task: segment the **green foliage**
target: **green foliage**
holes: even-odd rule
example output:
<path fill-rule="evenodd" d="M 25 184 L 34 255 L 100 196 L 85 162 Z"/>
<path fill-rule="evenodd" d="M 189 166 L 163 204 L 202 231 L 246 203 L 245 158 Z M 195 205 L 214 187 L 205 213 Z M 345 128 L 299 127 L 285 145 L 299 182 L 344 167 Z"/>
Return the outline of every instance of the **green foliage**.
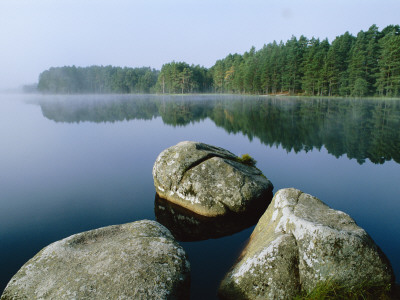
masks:
<path fill-rule="evenodd" d="M 400 33 L 394 29 L 392 31 L 387 33 L 380 41 L 380 45 L 382 49 L 381 56 L 378 64 L 379 68 L 379 72 L 377 75 L 377 80 L 376 85 L 379 95 L 396 97 L 400 96 Z"/>
<path fill-rule="evenodd" d="M 331 46 L 328 51 L 324 66 L 324 73 L 326 81 L 328 96 L 336 95 L 345 96 L 350 95 L 348 75 L 348 69 L 351 49 L 355 41 L 355 37 L 354 37 L 347 32 L 343 35 L 339 36 L 333 41 Z"/>
<path fill-rule="evenodd" d="M 306 50 L 304 63 L 303 68 L 304 75 L 303 78 L 303 89 L 307 95 L 317 95 L 321 96 L 326 94 L 324 67 L 326 63 L 326 59 L 329 48 L 329 44 L 327 40 L 320 42 L 319 39 L 315 39 L 313 38 L 310 42 L 309 46 Z"/>
<path fill-rule="evenodd" d="M 244 154 L 240 157 L 237 157 L 237 161 L 238 161 L 244 164 L 251 166 L 255 166 L 257 162 L 257 161 L 248 154 Z"/>
<path fill-rule="evenodd" d="M 41 73 L 39 76 L 38 90 L 42 92 L 49 93 L 78 94 L 76 93 L 147 93 L 151 92 L 156 82 L 159 71 L 145 67 L 141 68 L 126 68 L 107 66 L 95 66 L 85 67 L 65 66 L 63 67 L 51 68 Z"/>
<path fill-rule="evenodd" d="M 308 39 L 302 35 L 299 39 L 293 37 L 285 43 L 275 41 L 264 46 L 258 51 L 253 47 L 242 55 L 236 54 L 230 54 L 225 58 L 217 61 L 210 71 L 212 75 L 214 91 L 224 93 L 271 94 L 275 95 L 284 94 L 304 94 L 316 96 L 371 96 L 375 95 L 390 96 L 399 96 L 400 92 L 400 25 L 389 25 L 380 32 L 375 24 L 366 31 L 360 31 L 356 38 L 347 32 L 335 38 L 331 45 L 327 39 L 321 41 L 315 38 Z"/>
<path fill-rule="evenodd" d="M 191 66 L 184 62 L 172 62 L 163 65 L 160 73 L 158 77 L 156 89 L 158 91 L 156 92 L 173 94 L 178 93 L 183 93 L 205 92 L 209 91 L 211 84 L 211 79 L 209 76 L 207 69 L 198 65 L 191 65 Z"/>
<path fill-rule="evenodd" d="M 366 282 L 358 286 L 352 287 L 350 288 L 342 285 L 330 280 L 326 281 L 318 284 L 312 291 L 308 292 L 303 292 L 293 299 L 298 300 L 317 300 L 321 299 L 332 300 L 336 299 L 367 300 L 374 300 L 378 299 L 385 300 L 390 300 L 391 285 L 385 286 L 378 286 L 368 282 Z"/>
<path fill-rule="evenodd" d="M 365 79 L 361 78 L 357 78 L 354 84 L 353 90 L 352 93 L 353 96 L 361 97 L 367 95 L 368 93 L 368 83 Z"/>

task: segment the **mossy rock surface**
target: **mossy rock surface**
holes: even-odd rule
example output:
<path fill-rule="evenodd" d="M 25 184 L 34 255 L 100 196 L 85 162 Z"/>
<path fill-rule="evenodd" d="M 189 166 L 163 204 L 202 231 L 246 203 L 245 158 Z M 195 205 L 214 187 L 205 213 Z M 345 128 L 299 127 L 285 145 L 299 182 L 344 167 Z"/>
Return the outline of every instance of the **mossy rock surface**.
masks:
<path fill-rule="evenodd" d="M 131 223 L 106 227 L 77 234 L 51 244 L 43 249 L 23 266 L 10 281 L 0 300 L 17 299 L 189 299 L 190 279 L 190 266 L 183 248 L 176 242 L 168 229 L 154 221 L 143 220 Z"/>
<path fill-rule="evenodd" d="M 390 263 L 384 254 L 365 231 L 357 225 L 350 216 L 342 212 L 330 208 L 318 199 L 297 189 L 280 189 L 275 195 L 269 207 L 258 223 L 252 234 L 249 242 L 235 265 L 222 281 L 219 290 L 221 297 L 225 299 L 291 299 L 303 291 L 309 292 L 322 283 L 328 281 L 342 287 L 344 291 L 365 285 L 384 288 L 394 284 L 394 274 Z"/>
<path fill-rule="evenodd" d="M 190 210 L 199 215 L 210 217 L 215 217 L 230 214 L 240 214 L 255 206 L 263 206 L 259 203 L 264 203 L 265 208 L 271 200 L 273 187 L 272 183 L 256 167 L 241 162 L 237 156 L 225 149 L 201 143 L 185 141 L 163 151 L 157 158 L 153 168 L 153 177 L 157 194 L 162 198 Z"/>

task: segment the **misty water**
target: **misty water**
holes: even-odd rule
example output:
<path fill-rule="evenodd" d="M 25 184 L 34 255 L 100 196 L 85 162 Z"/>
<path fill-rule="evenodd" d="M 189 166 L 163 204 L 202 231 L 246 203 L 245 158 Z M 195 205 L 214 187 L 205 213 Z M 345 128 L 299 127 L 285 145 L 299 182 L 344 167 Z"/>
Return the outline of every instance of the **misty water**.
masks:
<path fill-rule="evenodd" d="M 400 275 L 400 128 L 400 101 L 391 100 L 307 99 L 203 95 L 189 96 L 90 95 L 85 96 L 0 95 L 0 292 L 19 268 L 42 248 L 55 241 L 76 233 L 113 224 L 119 224 L 144 219 L 155 219 L 154 207 L 155 191 L 151 172 L 155 159 L 162 150 L 184 140 L 200 141 L 225 148 L 238 155 L 248 153 L 257 160 L 257 165 L 275 186 L 274 192 L 281 188 L 294 187 L 316 196 L 333 208 L 346 212 L 369 233 L 390 259 L 398 279 Z M 214 299 L 220 281 L 234 262 L 252 231 L 251 227 L 236 234 L 216 239 L 181 243 L 188 254 L 192 268 L 192 299 Z"/>

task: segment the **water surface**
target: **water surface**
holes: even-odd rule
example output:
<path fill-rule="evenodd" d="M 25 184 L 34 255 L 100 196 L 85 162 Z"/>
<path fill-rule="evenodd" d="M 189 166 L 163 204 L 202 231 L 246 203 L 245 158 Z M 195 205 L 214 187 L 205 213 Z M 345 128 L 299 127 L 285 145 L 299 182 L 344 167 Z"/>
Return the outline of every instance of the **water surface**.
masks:
<path fill-rule="evenodd" d="M 294 187 L 318 197 L 330 206 L 350 214 L 372 237 L 388 256 L 395 270 L 396 278 L 400 278 L 400 217 L 400 101 L 332 99 L 305 99 L 203 95 L 166 97 L 148 95 L 102 96 L 98 95 L 76 96 L 0 95 L 0 292 L 20 267 L 41 249 L 50 243 L 75 233 L 113 224 L 119 224 L 144 219 L 154 219 L 154 189 L 151 171 L 157 155 L 164 149 L 184 140 L 200 141 L 225 148 L 238 155 L 248 153 L 258 161 L 257 165 L 275 186 L 274 192 L 281 188 Z M 251 232 L 251 227 L 232 236 L 195 242 L 182 242 L 192 264 L 192 299 L 213 299 L 219 282 L 235 260 Z"/>

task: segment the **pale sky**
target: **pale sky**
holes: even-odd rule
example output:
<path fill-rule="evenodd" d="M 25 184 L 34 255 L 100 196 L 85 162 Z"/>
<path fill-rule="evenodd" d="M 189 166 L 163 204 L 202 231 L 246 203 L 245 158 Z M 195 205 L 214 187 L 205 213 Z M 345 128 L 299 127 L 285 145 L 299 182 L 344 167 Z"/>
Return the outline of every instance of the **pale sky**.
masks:
<path fill-rule="evenodd" d="M 390 24 L 400 24 L 400 0 L 281 0 L 277 1 L 261 0 L 88 0 L 0 0 L 0 90 L 37 82 L 39 73 L 53 66 L 74 65 L 78 66 L 105 65 L 136 67 L 147 66 L 160 69 L 162 64 L 174 60 L 211 67 L 217 59 L 223 58 L 230 53 L 243 53 L 254 46 L 258 49 L 274 40 L 285 41 L 293 35 L 298 37 L 302 34 L 309 38 L 314 37 L 333 39 L 347 31 L 355 35 L 361 30 L 367 30 L 374 23 L 381 29 Z"/>

